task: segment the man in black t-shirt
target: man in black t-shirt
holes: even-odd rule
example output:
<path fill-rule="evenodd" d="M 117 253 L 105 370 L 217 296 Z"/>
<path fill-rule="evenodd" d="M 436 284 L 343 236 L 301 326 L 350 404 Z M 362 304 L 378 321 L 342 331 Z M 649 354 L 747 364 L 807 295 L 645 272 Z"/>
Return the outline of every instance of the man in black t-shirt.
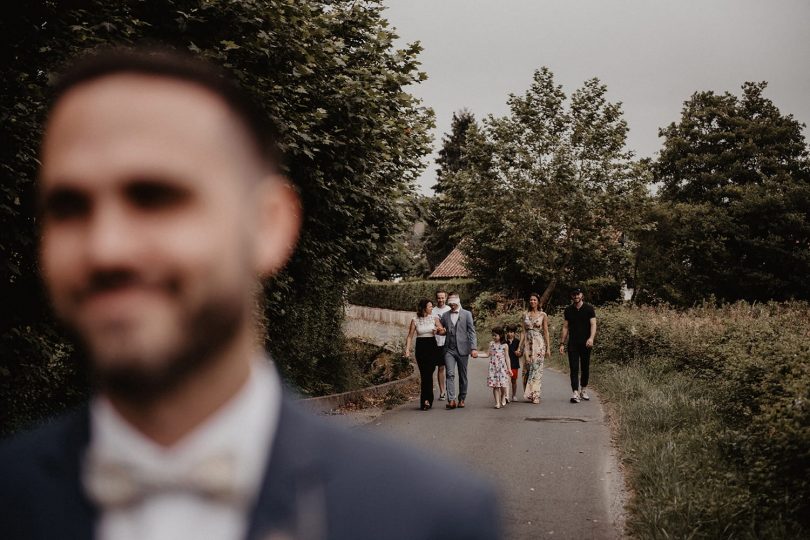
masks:
<path fill-rule="evenodd" d="M 576 288 L 571 291 L 572 304 L 564 310 L 564 321 L 560 343 L 560 354 L 564 354 L 567 342 L 571 385 L 573 392 L 570 402 L 579 403 L 581 399 L 590 400 L 589 396 L 586 391 L 589 375 L 590 354 L 593 346 L 597 328 L 595 311 L 593 306 L 584 302 L 584 296 L 581 288 Z"/>

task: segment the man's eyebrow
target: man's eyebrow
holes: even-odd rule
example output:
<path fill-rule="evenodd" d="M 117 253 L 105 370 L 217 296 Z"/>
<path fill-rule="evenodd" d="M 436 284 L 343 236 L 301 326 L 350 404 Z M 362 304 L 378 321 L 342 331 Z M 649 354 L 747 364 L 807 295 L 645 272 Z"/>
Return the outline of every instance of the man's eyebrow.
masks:
<path fill-rule="evenodd" d="M 123 183 L 123 189 L 127 197 L 142 206 L 151 207 L 158 207 L 181 202 L 189 199 L 192 195 L 193 191 L 190 184 L 167 176 L 156 177 L 140 175 L 131 178 Z"/>

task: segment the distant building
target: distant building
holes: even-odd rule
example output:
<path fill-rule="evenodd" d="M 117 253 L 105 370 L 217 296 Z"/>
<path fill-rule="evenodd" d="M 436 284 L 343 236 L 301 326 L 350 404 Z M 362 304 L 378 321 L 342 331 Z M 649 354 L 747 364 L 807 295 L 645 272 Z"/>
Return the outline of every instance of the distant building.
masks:
<path fill-rule="evenodd" d="M 441 279 L 464 278 L 472 277 L 466 265 L 466 259 L 462 252 L 456 247 L 435 269 L 428 277 L 428 279 Z"/>

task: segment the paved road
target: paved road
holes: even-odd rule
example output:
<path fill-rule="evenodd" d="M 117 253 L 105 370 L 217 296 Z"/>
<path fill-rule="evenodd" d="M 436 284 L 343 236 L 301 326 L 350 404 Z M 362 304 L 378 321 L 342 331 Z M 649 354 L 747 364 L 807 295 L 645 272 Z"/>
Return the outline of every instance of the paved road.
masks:
<path fill-rule="evenodd" d="M 380 416 L 363 428 L 393 436 L 424 449 L 428 453 L 444 454 L 491 479 L 500 488 L 505 524 L 504 538 L 518 540 L 545 538 L 611 539 L 620 537 L 621 479 L 610 442 L 610 435 L 598 397 L 593 392 L 591 402 L 569 404 L 570 388 L 567 375 L 549 369 L 545 370 L 541 405 L 516 401 L 499 410 L 495 409 L 490 389 L 486 387 L 487 358 L 470 359 L 470 385 L 466 409 L 444 410 L 444 402 L 436 401 L 432 410 L 423 412 L 418 409 L 418 401 L 411 401 Z"/>

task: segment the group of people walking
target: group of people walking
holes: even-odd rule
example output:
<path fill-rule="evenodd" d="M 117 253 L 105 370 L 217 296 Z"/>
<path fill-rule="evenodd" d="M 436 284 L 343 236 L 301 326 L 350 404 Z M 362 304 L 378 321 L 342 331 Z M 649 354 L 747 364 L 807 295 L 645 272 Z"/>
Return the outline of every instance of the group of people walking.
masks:
<path fill-rule="evenodd" d="M 476 335 L 472 314 L 462 308 L 458 294 L 439 290 L 436 294 L 436 304 L 426 298 L 419 301 L 416 315 L 411 321 L 406 342 L 406 356 L 410 357 L 413 351 L 420 373 L 420 409 L 425 410 L 432 408 L 434 399 L 433 374 L 438 366 L 439 400 L 447 399 L 446 409 L 464 408 L 468 386 L 468 357 L 478 357 Z M 544 361 L 551 356 L 548 316 L 542 307 L 540 294 L 532 293 L 528 299 L 528 309 L 523 314 L 518 338 L 518 325 L 493 328 L 489 351 L 487 385 L 492 389 L 495 408 L 499 409 L 515 399 L 517 392 L 517 381 L 522 367 L 523 397 L 525 401 L 539 405 L 541 398 Z M 570 400 L 573 404 L 590 398 L 586 390 L 589 378 L 590 355 L 596 335 L 596 315 L 593 306 L 584 302 L 584 294 L 580 288 L 571 290 L 571 303 L 564 311 L 564 320 L 559 346 L 560 355 L 568 353 L 572 393 Z M 456 394 L 456 372 L 459 382 Z"/>
<path fill-rule="evenodd" d="M 424 411 L 432 408 L 434 399 L 433 386 L 433 372 L 439 367 L 438 381 L 440 392 L 439 400 L 447 400 L 446 409 L 464 408 L 468 385 L 467 369 L 469 357 L 477 358 L 477 338 L 472 315 L 469 311 L 462 308 L 459 295 L 453 291 L 448 295 L 446 291 L 441 290 L 436 293 L 436 306 L 428 299 L 424 299 L 419 302 L 416 315 L 411 322 L 406 343 L 406 356 L 410 357 L 413 350 L 421 376 L 420 407 Z M 456 373 L 458 373 L 458 392 L 456 392 Z"/>

